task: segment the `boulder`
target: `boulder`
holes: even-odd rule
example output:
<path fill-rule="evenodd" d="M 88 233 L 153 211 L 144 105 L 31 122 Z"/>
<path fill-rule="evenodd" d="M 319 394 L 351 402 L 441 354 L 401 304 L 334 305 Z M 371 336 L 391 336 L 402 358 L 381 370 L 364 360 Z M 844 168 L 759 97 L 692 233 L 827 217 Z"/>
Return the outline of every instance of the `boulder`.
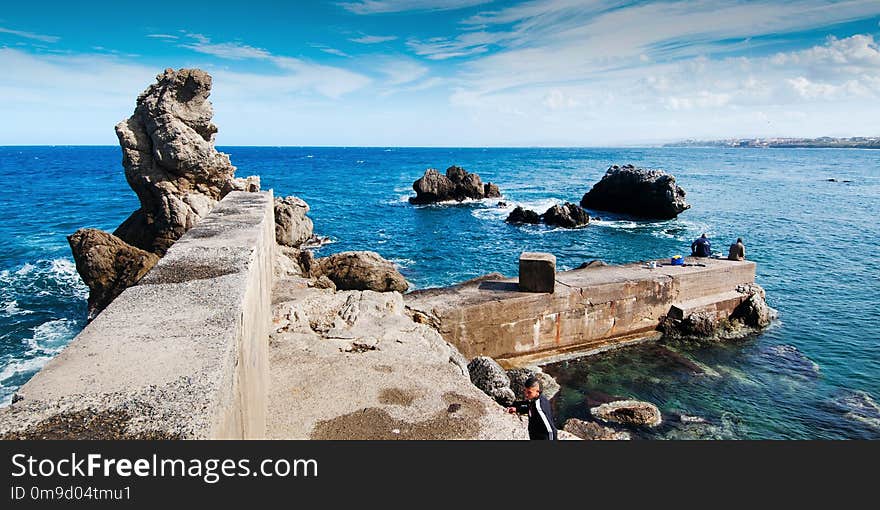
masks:
<path fill-rule="evenodd" d="M 235 169 L 227 155 L 217 151 L 213 144 L 218 129 L 212 122 L 213 112 L 211 104 L 207 99 L 211 92 L 212 77 L 200 69 L 167 69 L 138 97 L 134 115 L 116 125 L 116 132 L 122 151 L 126 180 L 138 197 L 141 206 L 114 231 L 115 235 L 133 246 L 161 255 L 181 236 L 211 211 L 218 200 L 241 184 L 233 180 Z"/>
<path fill-rule="evenodd" d="M 78 230 L 68 238 L 78 272 L 90 290 L 88 301 L 88 319 L 92 319 L 126 288 L 138 282 L 160 259 L 154 254 L 128 244 L 116 236 L 100 230 L 87 228 Z"/>
<path fill-rule="evenodd" d="M 378 292 L 388 292 L 392 291 L 405 292 L 409 286 L 406 279 L 398 272 L 393 263 L 383 258 L 378 253 L 367 251 L 354 251 L 338 253 L 327 257 L 316 259 L 307 263 L 309 268 L 302 267 L 312 278 L 317 278 L 323 275 L 330 279 L 339 290 L 370 290 Z"/>
<path fill-rule="evenodd" d="M 538 224 L 542 221 L 540 215 L 535 211 L 524 209 L 518 205 L 508 216 L 505 221 L 509 223 L 520 224 Z"/>
<path fill-rule="evenodd" d="M 578 205 L 567 202 L 562 205 L 555 205 L 548 209 L 542 216 L 543 222 L 548 225 L 566 228 L 577 228 L 585 226 L 589 223 L 590 218 L 586 211 Z"/>
<path fill-rule="evenodd" d="M 610 167 L 600 181 L 593 186 L 583 197 L 580 204 L 584 208 L 622 213 L 645 218 L 670 219 L 691 207 L 685 200 L 686 192 L 676 184 L 674 177 L 661 170 L 642 169 L 631 165 L 619 166 L 615 165 Z"/>
<path fill-rule="evenodd" d="M 313 222 L 305 215 L 309 210 L 308 204 L 300 198 L 293 196 L 289 196 L 284 198 L 276 197 L 274 205 L 276 243 L 291 247 L 298 247 L 313 238 Z"/>
<path fill-rule="evenodd" d="M 630 440 L 631 436 L 628 432 L 618 431 L 612 428 L 601 425 L 595 422 L 585 421 L 574 418 L 570 418 L 564 423 L 563 430 L 585 440 Z"/>
<path fill-rule="evenodd" d="M 530 377 L 534 376 L 538 379 L 542 389 L 542 393 L 546 398 L 551 399 L 559 392 L 560 386 L 552 376 L 543 372 L 538 368 L 516 368 L 505 371 L 510 381 L 510 387 L 517 399 L 522 398 L 523 394 L 525 381 Z"/>
<path fill-rule="evenodd" d="M 471 381 L 474 385 L 503 406 L 510 406 L 517 399 L 513 391 L 510 387 L 510 380 L 504 370 L 496 361 L 489 357 L 481 356 L 473 359 L 467 365 Z"/>
<path fill-rule="evenodd" d="M 737 288 L 738 291 L 748 295 L 749 297 L 735 309 L 731 317 L 742 321 L 744 325 L 751 328 L 760 329 L 766 328 L 777 316 L 777 312 L 766 303 L 764 289 L 755 284 L 745 286 L 741 286 Z"/>
<path fill-rule="evenodd" d="M 626 425 L 637 426 L 654 427 L 660 425 L 662 421 L 662 417 L 658 407 L 651 403 L 633 400 L 619 400 L 600 405 L 590 409 L 592 416 L 605 422 L 611 422 Z"/>
<path fill-rule="evenodd" d="M 478 175 L 470 173 L 458 166 L 451 166 L 446 171 L 445 175 L 440 174 L 436 169 L 428 169 L 423 176 L 413 183 L 413 189 L 418 196 L 409 198 L 410 203 L 417 204 L 427 204 L 454 200 L 459 202 L 470 199 L 496 198 L 502 196 L 497 186 L 491 183 L 483 183 Z"/>
<path fill-rule="evenodd" d="M 261 187 L 260 176 L 249 176 L 245 178 L 234 178 L 231 182 L 232 191 L 259 192 Z"/>

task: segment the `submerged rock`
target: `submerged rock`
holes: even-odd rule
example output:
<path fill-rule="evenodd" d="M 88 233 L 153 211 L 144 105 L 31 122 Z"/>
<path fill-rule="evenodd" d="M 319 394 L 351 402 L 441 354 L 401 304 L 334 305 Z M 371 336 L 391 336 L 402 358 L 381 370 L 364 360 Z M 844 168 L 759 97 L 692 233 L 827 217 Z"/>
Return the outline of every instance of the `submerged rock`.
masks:
<path fill-rule="evenodd" d="M 574 418 L 570 418 L 564 423 L 563 430 L 585 440 L 631 440 L 630 433 L 623 431 L 618 431 L 612 428 L 604 426 L 594 422 L 585 421 Z"/>
<path fill-rule="evenodd" d="M 68 237 L 77 270 L 90 290 L 88 301 L 88 318 L 92 319 L 128 287 L 138 282 L 159 260 L 157 255 L 130 245 L 114 235 L 95 229 L 80 229 Z"/>
<path fill-rule="evenodd" d="M 662 417 L 658 408 L 653 404 L 646 402 L 631 400 L 621 400 L 607 403 L 590 409 L 591 414 L 596 418 L 606 422 L 612 422 L 627 425 L 653 427 L 660 425 L 662 421 Z"/>
<path fill-rule="evenodd" d="M 409 198 L 411 204 L 427 204 L 454 200 L 459 202 L 469 199 L 498 198 L 501 194 L 498 186 L 491 183 L 483 183 L 477 174 L 470 173 L 458 166 L 451 166 L 446 171 L 445 175 L 440 174 L 436 169 L 428 169 L 423 176 L 413 183 L 413 189 L 418 196 Z"/>
<path fill-rule="evenodd" d="M 513 391 L 510 387 L 511 382 L 508 376 L 504 370 L 496 361 L 489 357 L 483 356 L 472 359 L 467 366 L 471 381 L 474 385 L 503 406 L 510 406 L 517 399 Z"/>
<path fill-rule="evenodd" d="M 580 205 L 585 208 L 622 213 L 646 218 L 671 219 L 691 207 L 685 200 L 686 192 L 676 184 L 674 177 L 661 170 L 652 170 L 640 168 L 631 165 L 619 166 L 615 165 L 610 167 L 600 181 L 593 186 L 582 198 Z"/>
<path fill-rule="evenodd" d="M 219 152 L 213 147 L 217 128 L 211 121 L 213 114 L 211 103 L 207 99 L 211 92 L 212 77 L 200 69 L 167 69 L 138 97 L 134 115 L 116 125 L 116 133 L 122 149 L 126 179 L 140 200 L 140 207 L 115 230 L 114 234 L 128 243 L 161 256 L 179 238 L 212 210 L 217 201 L 241 184 L 233 180 L 235 169 L 227 155 Z"/>
<path fill-rule="evenodd" d="M 309 210 L 308 204 L 300 198 L 293 196 L 289 196 L 284 198 L 276 197 L 274 205 L 276 243 L 280 245 L 298 247 L 312 239 L 313 235 L 313 222 L 305 215 Z"/>
<path fill-rule="evenodd" d="M 409 286 L 406 279 L 398 272 L 393 263 L 381 257 L 378 253 L 367 251 L 352 251 L 339 253 L 319 259 L 311 260 L 305 255 L 306 261 L 301 258 L 300 264 L 310 277 L 317 278 L 324 276 L 332 280 L 338 290 L 371 290 L 379 292 L 388 292 L 392 291 L 405 292 Z"/>

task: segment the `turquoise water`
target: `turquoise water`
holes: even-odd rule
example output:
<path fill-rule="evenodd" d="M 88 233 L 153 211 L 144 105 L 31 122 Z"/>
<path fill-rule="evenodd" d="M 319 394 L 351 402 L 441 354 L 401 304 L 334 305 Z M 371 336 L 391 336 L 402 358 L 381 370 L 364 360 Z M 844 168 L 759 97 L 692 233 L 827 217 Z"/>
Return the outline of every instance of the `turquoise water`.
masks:
<path fill-rule="evenodd" d="M 592 258 L 619 263 L 686 253 L 691 240 L 706 231 L 719 250 L 742 235 L 749 258 L 758 262 L 758 282 L 767 290 L 769 303 L 780 311 L 780 320 L 761 336 L 722 346 L 678 346 L 679 351 L 706 367 L 700 376 L 649 349 L 633 349 L 550 367 L 565 386 L 554 402 L 559 419 L 587 414 L 587 401 L 602 394 L 651 400 L 667 414 L 669 424 L 642 436 L 656 438 L 880 438 L 880 275 L 880 227 L 875 217 L 880 209 L 880 151 L 793 149 L 492 149 L 270 148 L 227 147 L 239 175 L 261 174 L 264 189 L 301 196 L 311 205 L 316 231 L 333 239 L 318 255 L 353 249 L 371 249 L 396 262 L 416 288 L 445 285 L 493 271 L 514 275 L 520 250 L 553 251 L 561 268 L 572 268 Z M 84 326 L 86 290 L 77 278 L 64 236 L 83 226 L 113 230 L 138 204 L 124 181 L 118 147 L 0 147 L 0 203 L 5 219 L 0 228 L 0 398 L 7 403 L 13 392 Z M 631 163 L 669 170 L 686 190 L 692 209 L 671 221 L 643 222 L 607 214 L 583 230 L 569 231 L 538 226 L 509 226 L 502 221 L 513 205 L 525 205 L 541 212 L 555 202 L 578 200 L 611 164 Z M 455 163 L 499 185 L 509 207 L 499 208 L 495 201 L 416 207 L 406 203 L 412 182 L 431 166 L 442 169 Z M 706 423 L 676 424 L 677 413 L 702 417 Z"/>

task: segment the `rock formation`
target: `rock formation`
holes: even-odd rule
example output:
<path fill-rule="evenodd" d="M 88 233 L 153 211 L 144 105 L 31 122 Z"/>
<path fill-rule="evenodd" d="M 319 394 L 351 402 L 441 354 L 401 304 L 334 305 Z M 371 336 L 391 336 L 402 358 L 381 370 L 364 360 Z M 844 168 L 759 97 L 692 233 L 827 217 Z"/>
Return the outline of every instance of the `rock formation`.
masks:
<path fill-rule="evenodd" d="M 586 211 L 577 205 L 567 202 L 561 205 L 558 204 L 551 207 L 543 214 L 539 215 L 534 211 L 525 209 L 519 206 L 510 213 L 505 221 L 509 223 L 518 224 L 537 224 L 542 222 L 550 226 L 556 226 L 566 228 L 579 228 L 589 224 L 590 218 Z"/>
<path fill-rule="evenodd" d="M 532 367 L 530 368 L 516 368 L 505 371 L 510 381 L 510 387 L 517 399 L 522 398 L 525 382 L 530 377 L 534 377 L 538 379 L 542 389 L 542 393 L 546 398 L 551 399 L 559 392 L 560 386 L 553 377 L 545 373 L 539 367 Z"/>
<path fill-rule="evenodd" d="M 300 198 L 293 196 L 283 198 L 275 197 L 275 226 L 276 242 L 280 245 L 292 247 L 298 247 L 313 238 L 313 222 L 305 215 L 309 210 L 308 204 Z"/>
<path fill-rule="evenodd" d="M 540 215 L 535 211 L 522 208 L 521 206 L 517 206 L 508 216 L 505 221 L 509 223 L 520 224 L 538 224 L 542 221 Z"/>
<path fill-rule="evenodd" d="M 577 228 L 585 226 L 589 223 L 590 219 L 588 214 L 582 208 L 577 205 L 566 202 L 564 205 L 555 205 L 547 210 L 542 216 L 544 223 L 551 226 L 556 226 L 566 228 Z"/>
<path fill-rule="evenodd" d="M 654 404 L 633 400 L 619 400 L 600 405 L 590 409 L 592 416 L 603 421 L 617 423 L 625 425 L 653 427 L 659 425 L 662 421 L 662 417 L 660 411 Z"/>
<path fill-rule="evenodd" d="M 622 213 L 640 217 L 662 219 L 671 219 L 691 207 L 685 201 L 685 191 L 676 185 L 675 178 L 661 170 L 649 170 L 630 165 L 620 166 L 614 165 L 609 168 L 603 178 L 590 189 L 583 197 L 580 204 L 584 208 Z"/>
<path fill-rule="evenodd" d="M 502 367 L 490 357 L 480 356 L 471 360 L 468 364 L 468 369 L 471 381 L 474 385 L 503 406 L 510 406 L 517 399 L 513 391 L 510 387 L 510 380 Z"/>
<path fill-rule="evenodd" d="M 674 319 L 670 317 L 662 317 L 658 329 L 664 336 L 664 340 L 689 339 L 714 341 L 736 339 L 766 328 L 778 316 L 777 312 L 766 303 L 764 289 L 755 283 L 737 286 L 736 291 L 744 295 L 744 301 L 735 308 L 728 318 L 719 319 L 716 314 L 708 312 L 694 312 L 681 319 Z"/>
<path fill-rule="evenodd" d="M 372 290 L 378 292 L 387 292 L 392 291 L 405 292 L 408 287 L 407 281 L 397 270 L 391 262 L 383 258 L 378 253 L 367 251 L 355 251 L 338 253 L 327 257 L 311 260 L 310 253 L 306 252 L 301 256 L 300 265 L 313 278 L 325 276 L 331 280 L 339 290 Z"/>
<path fill-rule="evenodd" d="M 67 237 L 75 260 L 77 270 L 90 290 L 88 301 L 88 316 L 91 320 L 108 304 L 125 289 L 140 280 L 158 261 L 159 257 L 154 254 L 130 245 L 113 235 L 96 229 L 81 229 Z"/>
<path fill-rule="evenodd" d="M 122 150 L 126 179 L 140 200 L 140 207 L 113 232 L 125 242 L 161 256 L 182 235 L 212 210 L 217 201 L 237 186 L 234 180 L 235 169 L 227 155 L 216 151 L 213 142 L 218 129 L 211 121 L 214 112 L 208 99 L 212 81 L 210 75 L 199 69 L 166 70 L 157 77 L 157 81 L 140 95 L 133 116 L 115 126 Z"/>
<path fill-rule="evenodd" d="M 580 420 L 575 418 L 569 418 L 564 425 L 563 430 L 585 440 L 631 440 L 630 433 L 623 431 L 618 431 L 612 428 L 604 426 L 594 422 Z"/>
<path fill-rule="evenodd" d="M 491 183 L 483 183 L 477 174 L 470 173 L 458 166 L 451 166 L 446 171 L 445 175 L 440 174 L 436 169 L 428 169 L 423 176 L 413 183 L 413 189 L 418 196 L 409 198 L 411 204 L 427 204 L 453 200 L 461 202 L 467 199 L 497 198 L 501 196 L 499 188 Z"/>

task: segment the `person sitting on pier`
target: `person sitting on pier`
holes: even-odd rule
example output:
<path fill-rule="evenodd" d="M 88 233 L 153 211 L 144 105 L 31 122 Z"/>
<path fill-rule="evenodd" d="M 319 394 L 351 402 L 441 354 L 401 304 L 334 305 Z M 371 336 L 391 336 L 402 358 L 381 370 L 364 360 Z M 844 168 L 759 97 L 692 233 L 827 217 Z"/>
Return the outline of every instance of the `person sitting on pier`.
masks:
<path fill-rule="evenodd" d="M 528 428 L 530 439 L 535 440 L 557 440 L 557 432 L 552 415 L 549 401 L 542 393 L 540 382 L 536 377 L 530 376 L 524 383 L 523 395 L 525 400 L 515 402 L 506 410 L 512 414 L 528 414 L 529 418 Z"/>
<path fill-rule="evenodd" d="M 740 261 L 745 260 L 745 248 L 743 243 L 742 238 L 737 238 L 736 242 L 730 245 L 729 251 L 728 260 L 736 261 Z"/>
<path fill-rule="evenodd" d="M 711 257 L 711 243 L 707 237 L 707 236 L 704 232 L 699 239 L 694 241 L 691 246 L 692 252 L 692 256 L 699 257 Z"/>

